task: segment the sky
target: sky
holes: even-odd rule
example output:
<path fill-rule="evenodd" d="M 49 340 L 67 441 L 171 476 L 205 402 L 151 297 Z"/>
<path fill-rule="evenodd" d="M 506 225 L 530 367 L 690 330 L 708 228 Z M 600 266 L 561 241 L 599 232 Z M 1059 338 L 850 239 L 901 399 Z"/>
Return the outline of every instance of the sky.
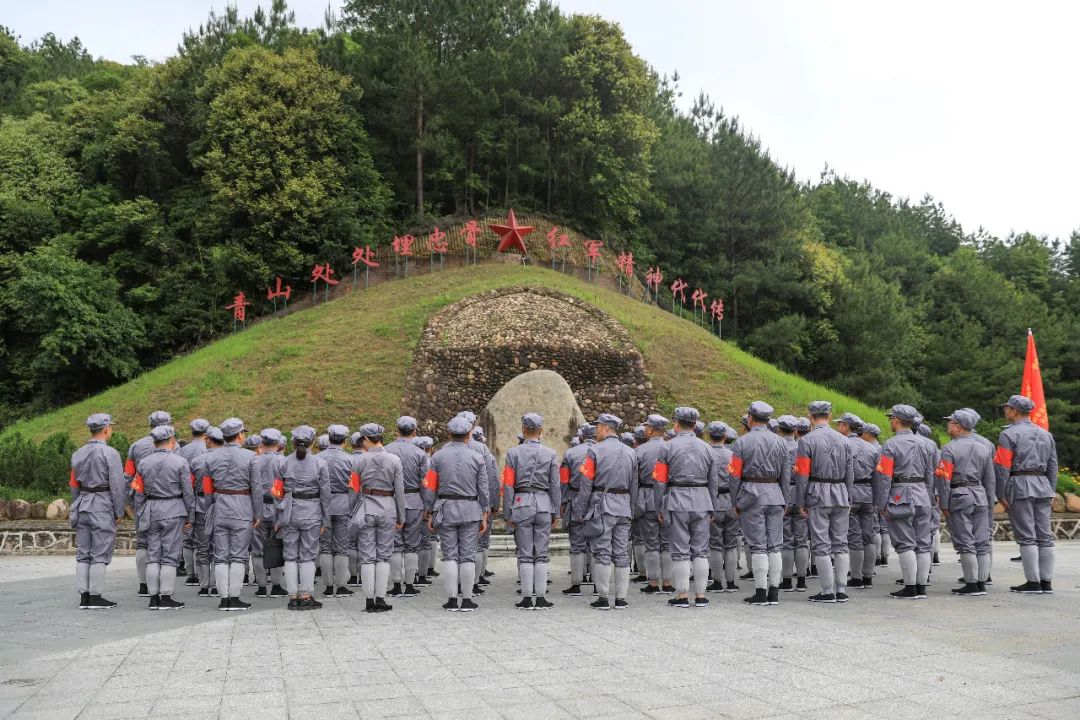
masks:
<path fill-rule="evenodd" d="M 556 0 L 565 12 L 596 13 L 619 23 L 635 51 L 661 74 L 678 73 L 685 106 L 701 91 L 758 137 L 774 158 L 804 180 L 815 180 L 826 167 L 901 197 L 933 196 L 971 232 L 981 227 L 1000 237 L 1017 230 L 1064 238 L 1080 227 L 1080 99 L 1074 34 L 1080 23 L 1080 3 L 1031 0 L 1022 3 L 991 0 L 906 0 L 900 4 L 860 0 L 771 0 L 760 2 L 724 0 Z M 65 39 L 78 35 L 92 54 L 123 62 L 138 54 L 158 61 L 174 53 L 182 31 L 203 21 L 212 7 L 222 11 L 226 0 L 0 0 L 0 21 L 27 42 L 51 31 Z M 300 26 L 320 26 L 329 0 L 290 0 Z M 235 0 L 243 14 L 255 9 L 259 0 Z"/>

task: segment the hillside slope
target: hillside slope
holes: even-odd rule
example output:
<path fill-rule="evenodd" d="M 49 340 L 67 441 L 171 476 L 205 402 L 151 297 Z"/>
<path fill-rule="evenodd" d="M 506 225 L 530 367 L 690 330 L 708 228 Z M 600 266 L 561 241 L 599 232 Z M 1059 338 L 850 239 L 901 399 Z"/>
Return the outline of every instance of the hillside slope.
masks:
<path fill-rule="evenodd" d="M 427 318 L 447 304 L 484 290 L 511 285 L 545 286 L 568 292 L 612 315 L 625 326 L 644 357 L 663 412 L 669 413 L 677 403 L 697 405 L 705 418 L 735 422 L 752 399 L 765 399 L 781 411 L 802 415 L 809 400 L 832 399 L 838 411 L 851 411 L 884 427 L 884 413 L 823 387 L 784 372 L 737 349 L 690 322 L 630 298 L 544 268 L 484 264 L 383 284 L 277 320 L 262 322 L 86 400 L 11 426 L 4 434 L 18 432 L 37 441 L 57 431 L 69 432 L 79 442 L 85 437 L 84 419 L 92 412 L 111 412 L 120 430 L 132 439 L 145 433 L 147 413 L 160 408 L 170 411 L 183 431 L 187 420 L 200 415 L 216 423 L 229 416 L 242 417 L 250 428 L 273 426 L 286 430 L 302 422 L 321 428 L 334 421 L 354 426 L 368 420 L 390 426 L 396 416 L 413 351 Z"/>

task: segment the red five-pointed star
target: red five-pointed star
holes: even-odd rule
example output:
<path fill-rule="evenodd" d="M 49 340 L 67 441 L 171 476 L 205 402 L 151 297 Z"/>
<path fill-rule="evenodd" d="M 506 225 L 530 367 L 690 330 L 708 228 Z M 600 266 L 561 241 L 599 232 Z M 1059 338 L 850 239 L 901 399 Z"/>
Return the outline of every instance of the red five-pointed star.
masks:
<path fill-rule="evenodd" d="M 522 254 L 528 254 L 522 239 L 535 229 L 531 226 L 519 226 L 512 208 L 510 208 L 507 225 L 501 225 L 493 224 L 488 227 L 501 237 L 497 250 L 500 253 L 507 252 L 516 249 Z"/>

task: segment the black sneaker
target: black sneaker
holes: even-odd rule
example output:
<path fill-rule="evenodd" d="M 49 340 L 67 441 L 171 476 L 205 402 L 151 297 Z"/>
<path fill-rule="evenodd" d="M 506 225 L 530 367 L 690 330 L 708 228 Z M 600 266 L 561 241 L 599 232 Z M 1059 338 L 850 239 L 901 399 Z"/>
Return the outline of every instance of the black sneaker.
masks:
<path fill-rule="evenodd" d="M 302 609 L 309 610 L 315 610 L 323 608 L 323 604 L 312 596 L 301 600 L 303 607 Z"/>
<path fill-rule="evenodd" d="M 881 566 L 885 564 L 881 558 L 880 557 L 875 559 L 875 567 Z"/>
<path fill-rule="evenodd" d="M 754 575 L 753 571 L 751 570 L 739 576 L 740 579 L 746 580 L 753 579 Z"/>
<path fill-rule="evenodd" d="M 254 597 L 262 599 L 268 598 L 269 594 L 266 586 L 259 586 L 255 592 Z"/>
<path fill-rule="evenodd" d="M 334 598 L 334 587 L 326 587 L 323 593 L 323 597 L 328 598 Z"/>
<path fill-rule="evenodd" d="M 336 587 L 335 590 L 335 596 L 340 597 L 348 597 L 354 595 L 354 592 L 345 587 Z"/>
<path fill-rule="evenodd" d="M 386 594 L 390 597 L 400 597 L 403 593 L 401 583 L 394 583 L 391 588 Z"/>
<path fill-rule="evenodd" d="M 100 595 L 91 595 L 88 609 L 110 609 L 116 607 L 117 603 L 109 600 Z"/>
<path fill-rule="evenodd" d="M 545 598 L 545 596 L 540 596 L 535 599 L 533 605 L 535 610 L 544 610 L 552 608 L 556 606 Z M 616 600 L 616 607 L 618 607 L 619 600 Z M 622 601 L 625 607 L 625 600 Z"/>
<path fill-rule="evenodd" d="M 161 595 L 159 601 L 159 610 L 165 611 L 170 610 L 178 610 L 183 608 L 187 605 L 182 602 L 174 601 L 170 595 Z"/>
<path fill-rule="evenodd" d="M 288 592 L 285 589 L 278 585 L 273 585 L 270 590 L 270 597 L 284 597 L 288 596 Z"/>
<path fill-rule="evenodd" d="M 441 576 L 440 575 L 440 573 L 436 572 L 435 568 L 429 568 L 426 574 L 428 576 L 433 578 Z"/>
<path fill-rule="evenodd" d="M 204 598 L 209 598 L 209 588 L 202 588 L 197 592 L 197 597 Z"/>
<path fill-rule="evenodd" d="M 792 578 L 784 578 L 778 586 L 778 590 L 785 592 L 794 592 L 795 588 L 793 587 Z"/>
<path fill-rule="evenodd" d="M 769 605 L 779 605 L 779 591 L 778 587 L 769 587 L 767 591 L 767 599 Z"/>
<path fill-rule="evenodd" d="M 246 571 L 243 578 L 243 583 L 245 586 L 250 584 L 249 575 Z"/>
<path fill-rule="evenodd" d="M 1052 584 L 1052 580 L 1042 580 L 1040 582 L 1041 590 L 1043 594 L 1053 594 Z"/>
<path fill-rule="evenodd" d="M 227 611 L 231 610 L 231 605 L 230 598 L 226 597 L 222 597 L 219 602 L 218 611 Z"/>
<path fill-rule="evenodd" d="M 694 600 L 694 606 L 700 608 L 704 607 L 708 607 L 709 603 L 708 598 L 704 597 L 697 598 L 697 596 Z"/>
<path fill-rule="evenodd" d="M 715 593 L 721 593 L 725 592 L 725 590 L 723 582 L 718 580 L 714 580 L 706 586 L 706 592 Z"/>
<path fill-rule="evenodd" d="M 148 609 L 153 610 L 158 610 L 160 603 L 160 595 L 152 595 L 148 605 Z"/>
<path fill-rule="evenodd" d="M 486 578 L 491 577 L 495 575 L 495 572 L 489 569 L 485 569 L 482 576 Z"/>
<path fill-rule="evenodd" d="M 480 596 L 485 594 L 485 592 L 478 584 L 474 584 L 473 589 L 473 596 Z"/>
<path fill-rule="evenodd" d="M 818 572 L 817 565 L 811 564 L 808 571 L 807 577 L 811 578 L 815 578 L 819 577 Z"/>
<path fill-rule="evenodd" d="M 575 584 L 564 590 L 563 589 L 562 594 L 573 597 L 582 596 L 582 591 L 580 585 Z"/>
<path fill-rule="evenodd" d="M 515 608 L 522 610 L 526 610 L 530 611 L 534 609 L 533 601 L 531 597 L 523 597 L 519 602 L 515 604 Z"/>
<path fill-rule="evenodd" d="M 211 587 L 209 590 L 209 597 L 220 597 L 219 590 L 215 587 Z"/>
<path fill-rule="evenodd" d="M 187 575 L 188 571 L 185 564 L 182 563 L 176 567 L 176 577 Z"/>
<path fill-rule="evenodd" d="M 84 592 L 80 594 L 79 609 L 88 609 L 90 602 L 90 598 L 91 596 L 89 592 Z"/>
<path fill-rule="evenodd" d="M 895 580 L 895 584 L 903 586 L 905 584 L 903 579 L 902 578 Z"/>
<path fill-rule="evenodd" d="M 807 592 L 806 579 L 804 576 L 798 576 L 796 579 L 796 584 L 795 588 L 796 592 Z"/>
<path fill-rule="evenodd" d="M 936 552 L 932 556 L 932 563 L 931 561 L 932 566 L 939 566 L 940 564 L 939 556 Z"/>
<path fill-rule="evenodd" d="M 1022 560 L 1022 556 L 1016 556 L 1010 558 L 1010 562 L 1021 562 Z"/>
<path fill-rule="evenodd" d="M 648 584 L 639 589 L 639 592 L 648 595 L 661 594 L 662 592 L 660 586 Z"/>
<path fill-rule="evenodd" d="M 672 607 L 683 608 L 689 608 L 691 605 L 689 598 L 685 597 L 681 598 L 675 597 L 668 600 L 668 605 Z"/>
<path fill-rule="evenodd" d="M 888 557 L 882 557 L 880 563 L 881 566 L 888 566 L 889 562 Z"/>
<path fill-rule="evenodd" d="M 873 586 L 873 582 L 872 577 L 863 577 L 861 583 L 858 587 L 858 589 L 868 589 Z"/>
<path fill-rule="evenodd" d="M 726 592 L 730 592 L 734 593 L 739 591 L 739 586 L 733 582 L 727 582 Z"/>
<path fill-rule="evenodd" d="M 388 612 L 392 610 L 393 606 L 386 602 L 385 598 L 380 597 L 376 597 L 374 602 L 375 612 Z"/>
<path fill-rule="evenodd" d="M 661 594 L 675 594 L 675 589 L 672 585 L 668 584 L 666 585 L 662 585 L 661 590 Z"/>
<path fill-rule="evenodd" d="M 986 594 L 984 589 L 980 591 L 977 583 L 965 583 L 962 587 L 950 589 L 952 594 L 963 596 L 981 596 Z"/>
<path fill-rule="evenodd" d="M 615 610 L 626 610 L 629 606 L 627 600 L 623 598 L 616 598 L 613 606 Z"/>
<path fill-rule="evenodd" d="M 466 599 L 462 599 L 458 611 L 461 612 L 470 612 L 478 610 L 478 605 L 470 598 Z"/>
<path fill-rule="evenodd" d="M 926 586 L 922 585 L 916 584 L 917 599 L 927 599 L 926 590 Z"/>
<path fill-rule="evenodd" d="M 916 599 L 917 595 L 916 590 L 914 585 L 906 585 L 899 590 L 890 593 L 890 597 L 897 599 Z"/>
<path fill-rule="evenodd" d="M 863 581 L 861 577 L 853 577 L 848 580 L 847 587 L 855 589 L 862 589 L 863 585 Z"/>
<path fill-rule="evenodd" d="M 609 610 L 610 608 L 607 597 L 598 597 L 589 605 L 592 609 L 599 610 Z"/>
<path fill-rule="evenodd" d="M 640 574 L 631 579 L 631 583 L 641 583 L 648 582 L 647 576 Z"/>
<path fill-rule="evenodd" d="M 841 592 L 836 592 L 836 603 L 844 603 L 849 600 L 849 596 L 845 593 Z"/>
<path fill-rule="evenodd" d="M 427 587 L 432 585 L 432 583 L 427 577 L 422 575 L 418 575 L 413 583 L 415 587 Z"/>
<path fill-rule="evenodd" d="M 837 600 L 835 593 L 826 593 L 822 592 L 811 596 L 808 599 L 809 602 L 818 603 L 828 603 L 835 604 Z"/>
<path fill-rule="evenodd" d="M 196 575 L 191 575 L 186 578 L 185 585 L 188 586 L 199 586 L 199 580 Z"/>
<path fill-rule="evenodd" d="M 149 598 L 150 594 L 148 589 L 148 585 L 145 583 L 139 585 L 137 596 L 140 597 L 145 597 Z"/>
<path fill-rule="evenodd" d="M 992 578 L 988 575 L 987 579 L 984 584 L 987 585 L 992 585 L 993 583 Z"/>
<path fill-rule="evenodd" d="M 361 584 L 357 575 L 351 575 L 348 579 L 346 583 L 347 587 L 359 587 Z"/>
<path fill-rule="evenodd" d="M 749 597 L 744 598 L 744 602 L 750 605 L 759 606 L 765 606 L 769 605 L 768 595 L 766 589 L 762 588 L 755 589 L 755 594 Z"/>
<path fill-rule="evenodd" d="M 401 596 L 406 598 L 417 597 L 421 594 L 413 584 L 406 584 L 402 592 Z"/>
<path fill-rule="evenodd" d="M 459 611 L 459 604 L 456 597 L 447 600 L 447 602 L 442 605 L 442 609 L 448 611 L 455 612 Z"/>
<path fill-rule="evenodd" d="M 297 598 L 290 598 L 290 599 L 287 605 L 287 610 L 293 611 L 301 609 L 300 606 L 300 600 Z"/>
<path fill-rule="evenodd" d="M 242 600 L 238 596 L 230 599 L 230 611 L 244 611 L 250 609 L 252 605 Z"/>
<path fill-rule="evenodd" d="M 491 581 L 487 579 L 486 575 L 478 579 L 476 584 L 483 586 L 491 585 Z"/>

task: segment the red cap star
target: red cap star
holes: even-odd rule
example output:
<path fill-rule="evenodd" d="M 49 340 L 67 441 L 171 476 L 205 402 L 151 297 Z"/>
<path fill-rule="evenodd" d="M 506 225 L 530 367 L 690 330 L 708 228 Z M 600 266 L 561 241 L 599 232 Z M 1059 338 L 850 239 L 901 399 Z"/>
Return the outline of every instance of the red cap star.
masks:
<path fill-rule="evenodd" d="M 529 254 L 523 242 L 523 238 L 535 229 L 531 226 L 521 226 L 517 224 L 515 213 L 511 207 L 507 225 L 501 225 L 493 224 L 488 227 L 501 237 L 497 250 L 498 253 L 508 252 L 515 249 L 519 250 L 521 254 Z"/>

